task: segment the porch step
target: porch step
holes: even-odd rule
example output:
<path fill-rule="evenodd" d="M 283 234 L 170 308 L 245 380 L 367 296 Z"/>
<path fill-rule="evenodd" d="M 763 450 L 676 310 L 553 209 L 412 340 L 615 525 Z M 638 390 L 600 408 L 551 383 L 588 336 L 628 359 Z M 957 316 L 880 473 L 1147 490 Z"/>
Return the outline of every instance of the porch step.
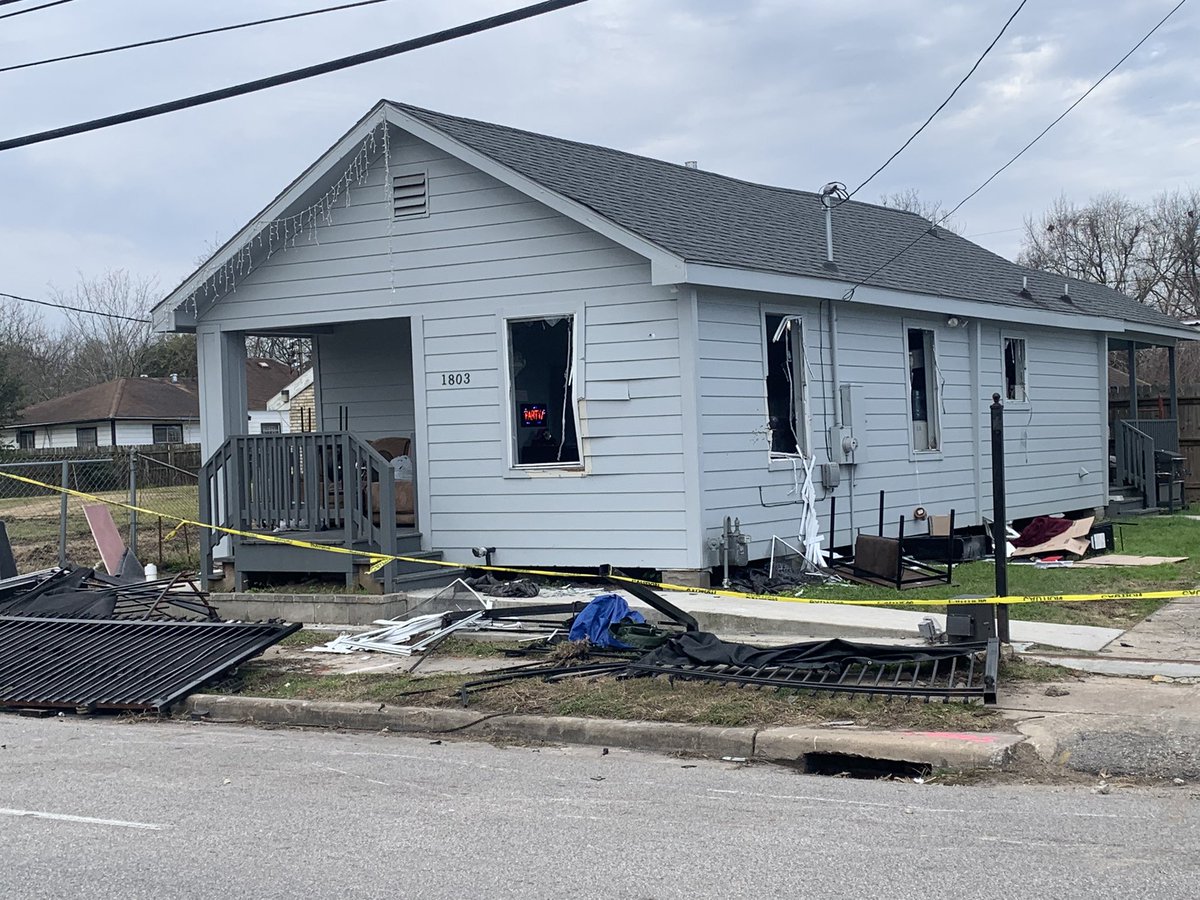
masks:
<path fill-rule="evenodd" d="M 1145 507 L 1140 493 L 1127 486 L 1109 485 L 1109 502 L 1105 514 L 1108 519 L 1126 518 L 1143 515 L 1157 514 L 1159 509 L 1152 507 Z"/>
<path fill-rule="evenodd" d="M 396 577 L 394 582 L 397 592 L 404 592 L 430 588 L 439 588 L 447 586 L 456 579 L 466 576 L 466 570 L 458 567 L 453 568 L 445 567 L 430 567 L 422 571 L 409 572 Z"/>

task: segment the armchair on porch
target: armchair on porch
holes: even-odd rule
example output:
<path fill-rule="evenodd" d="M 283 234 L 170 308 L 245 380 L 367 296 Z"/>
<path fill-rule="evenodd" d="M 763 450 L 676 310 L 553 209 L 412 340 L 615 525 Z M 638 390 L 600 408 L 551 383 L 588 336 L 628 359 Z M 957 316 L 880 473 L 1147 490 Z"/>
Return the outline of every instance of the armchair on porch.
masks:
<path fill-rule="evenodd" d="M 410 526 L 415 525 L 415 505 L 414 484 L 412 480 L 402 479 L 397 472 L 394 485 L 396 524 Z M 368 441 L 368 444 L 390 463 L 405 457 L 412 460 L 412 443 L 408 437 L 389 437 Z M 369 507 L 373 512 L 373 524 L 380 525 L 380 484 L 376 481 L 369 485 L 370 499 Z"/>

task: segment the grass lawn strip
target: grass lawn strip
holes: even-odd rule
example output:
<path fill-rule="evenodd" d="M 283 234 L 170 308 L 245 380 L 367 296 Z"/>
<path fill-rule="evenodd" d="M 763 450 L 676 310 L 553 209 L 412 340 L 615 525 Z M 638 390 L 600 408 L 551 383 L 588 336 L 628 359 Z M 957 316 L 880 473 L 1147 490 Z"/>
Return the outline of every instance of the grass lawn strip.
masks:
<path fill-rule="evenodd" d="M 530 678 L 472 694 L 469 708 L 485 712 L 533 714 L 683 723 L 727 727 L 758 727 L 819 724 L 835 721 L 869 727 L 965 731 L 1009 730 L 1010 726 L 996 711 L 978 704 L 927 702 L 918 699 L 829 696 L 803 691 L 756 689 L 706 682 L 671 681 L 661 678 L 619 679 L 603 676 L 571 678 L 549 683 Z M 237 676 L 214 688 L 216 692 L 289 699 L 354 701 L 425 707 L 462 707 L 458 687 L 480 674 L 409 675 L 392 673 L 324 674 L 314 662 L 284 658 L 258 661 L 243 667 Z M 1047 664 L 1011 660 L 1003 662 L 1002 680 L 1056 681 L 1072 678 L 1066 670 Z M 454 657 L 501 656 L 504 647 L 491 642 L 454 638 Z M 328 636 L 299 632 L 292 646 L 316 643 Z"/>

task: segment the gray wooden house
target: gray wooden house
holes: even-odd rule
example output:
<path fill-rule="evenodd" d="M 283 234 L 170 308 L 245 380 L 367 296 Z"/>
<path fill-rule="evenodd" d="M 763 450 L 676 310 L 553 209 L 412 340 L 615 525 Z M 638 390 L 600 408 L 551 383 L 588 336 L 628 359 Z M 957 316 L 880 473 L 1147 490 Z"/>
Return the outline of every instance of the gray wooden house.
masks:
<path fill-rule="evenodd" d="M 474 548 L 493 548 L 497 565 L 587 567 L 607 563 L 702 579 L 728 516 L 739 519 L 753 559 L 768 555 L 774 535 L 796 544 L 803 484 L 809 478 L 822 531 L 836 496 L 841 544 L 854 528 L 875 528 L 879 491 L 886 490 L 887 527 L 919 508 L 977 525 L 991 510 L 987 406 L 994 391 L 1006 398 L 1009 517 L 1106 506 L 1108 489 L 1107 352 L 1190 340 L 1195 331 L 1112 290 L 1022 268 L 946 230 L 928 234 L 898 260 L 874 271 L 932 226 L 916 215 L 852 200 L 827 212 L 819 194 L 755 184 L 696 168 L 382 101 L 155 309 L 157 325 L 198 334 L 203 450 L 202 514 L 239 530 L 271 528 L 353 548 L 422 553 L 468 564 Z M 243 357 L 247 334 L 308 335 L 315 340 L 316 433 L 247 437 Z M 332 570 L 354 577 L 354 559 L 228 538 L 214 548 L 238 572 Z M 1173 421 L 1135 421 L 1113 436 L 1124 480 L 1153 478 L 1141 461 L 1172 442 Z M 423 577 L 412 565 L 384 569 L 389 588 Z"/>

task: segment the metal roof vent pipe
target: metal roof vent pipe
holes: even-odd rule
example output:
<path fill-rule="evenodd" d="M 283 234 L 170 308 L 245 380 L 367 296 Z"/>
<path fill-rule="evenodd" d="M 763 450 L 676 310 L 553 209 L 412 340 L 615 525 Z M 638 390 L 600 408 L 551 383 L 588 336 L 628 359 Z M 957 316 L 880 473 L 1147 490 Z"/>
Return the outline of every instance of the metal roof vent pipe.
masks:
<path fill-rule="evenodd" d="M 829 182 L 820 189 L 820 201 L 825 211 L 826 251 L 826 260 L 823 267 L 830 270 L 837 270 L 837 266 L 834 260 L 833 239 L 832 210 L 850 198 L 844 183 L 836 182 Z"/>

